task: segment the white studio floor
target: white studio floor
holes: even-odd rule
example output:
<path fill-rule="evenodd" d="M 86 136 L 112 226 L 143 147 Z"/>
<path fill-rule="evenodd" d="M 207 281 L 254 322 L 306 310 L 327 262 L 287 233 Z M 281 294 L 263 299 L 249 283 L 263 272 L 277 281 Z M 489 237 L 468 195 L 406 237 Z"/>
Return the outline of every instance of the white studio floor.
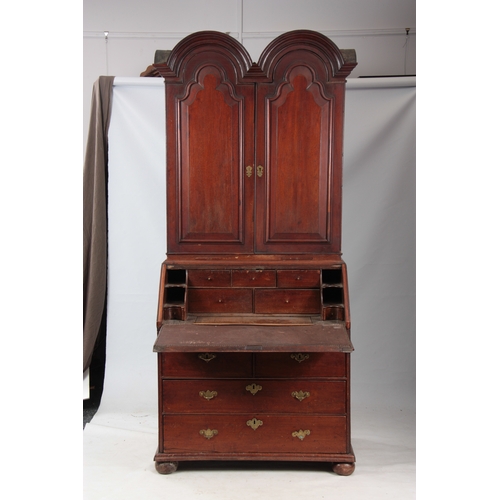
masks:
<path fill-rule="evenodd" d="M 400 409 L 390 410 L 365 409 L 353 409 L 352 426 L 352 442 L 357 461 L 354 474 L 345 478 L 334 474 L 328 464 L 317 463 L 235 462 L 199 462 L 181 463 L 176 473 L 169 475 L 160 475 L 155 470 L 153 458 L 157 445 L 157 418 L 155 414 L 113 414 L 98 411 L 83 433 L 84 469 L 84 500 L 149 500 L 160 499 L 177 500 L 204 499 L 208 500 L 287 499 L 313 500 L 338 498 L 343 500 L 382 499 L 406 500 L 415 498 L 415 414 Z"/>

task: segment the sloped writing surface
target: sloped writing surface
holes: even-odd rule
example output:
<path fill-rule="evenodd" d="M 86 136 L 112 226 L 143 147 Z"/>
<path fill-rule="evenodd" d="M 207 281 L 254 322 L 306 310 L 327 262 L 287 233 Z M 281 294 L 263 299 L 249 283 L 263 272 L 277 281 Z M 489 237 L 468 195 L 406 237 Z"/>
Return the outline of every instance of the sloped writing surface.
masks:
<path fill-rule="evenodd" d="M 186 322 L 172 321 L 164 323 L 160 330 L 153 351 L 159 352 L 258 352 L 350 352 L 354 350 L 344 323 L 339 321 L 325 322 L 320 322 L 308 325 L 280 325 L 228 324 L 224 325 L 200 324 L 193 321 Z"/>

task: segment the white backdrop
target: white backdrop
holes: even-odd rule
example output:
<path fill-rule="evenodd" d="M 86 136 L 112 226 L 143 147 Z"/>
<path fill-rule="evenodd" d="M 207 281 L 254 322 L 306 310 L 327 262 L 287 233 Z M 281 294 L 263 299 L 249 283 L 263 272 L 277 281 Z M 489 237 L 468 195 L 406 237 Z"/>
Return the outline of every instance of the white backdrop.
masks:
<path fill-rule="evenodd" d="M 413 411 L 415 405 L 415 83 L 415 78 L 389 79 L 349 79 L 347 89 L 344 164 L 343 227 L 343 257 L 348 267 L 352 322 L 352 337 L 355 351 L 352 357 L 352 401 L 354 410 L 370 407 L 398 407 Z M 100 413 L 154 414 L 156 410 L 156 358 L 152 351 L 156 333 L 155 327 L 160 266 L 165 257 L 165 158 L 164 91 L 162 79 L 116 78 L 109 136 L 109 283 L 106 373 Z"/>
<path fill-rule="evenodd" d="M 109 197 L 109 277 L 107 359 L 103 398 L 98 412 L 84 430 L 84 500 L 135 500 L 143 498 L 181 500 L 246 500 L 306 498 L 312 500 L 331 498 L 332 493 L 344 500 L 413 500 L 415 496 L 415 278 L 414 273 L 415 223 L 415 79 L 396 80 L 410 87 L 394 87 L 394 79 L 369 81 L 351 80 L 348 84 L 346 112 L 343 241 L 344 258 L 348 266 L 351 304 L 353 342 L 356 349 L 352 356 L 352 442 L 357 461 L 355 474 L 346 478 L 333 474 L 327 463 L 301 463 L 182 463 L 175 474 L 165 477 L 155 471 L 153 458 L 157 445 L 157 389 L 156 356 L 152 351 L 156 333 L 156 313 L 160 266 L 165 257 L 165 159 L 164 92 L 162 79 L 116 78 L 110 130 Z"/>

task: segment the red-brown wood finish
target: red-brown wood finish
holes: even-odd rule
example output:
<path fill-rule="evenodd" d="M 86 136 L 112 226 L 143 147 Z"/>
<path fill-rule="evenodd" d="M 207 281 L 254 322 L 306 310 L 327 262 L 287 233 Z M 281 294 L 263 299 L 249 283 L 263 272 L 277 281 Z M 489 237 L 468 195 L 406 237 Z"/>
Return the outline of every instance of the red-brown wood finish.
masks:
<path fill-rule="evenodd" d="M 162 264 L 157 320 L 158 337 L 154 349 L 158 354 L 159 441 L 155 460 L 158 473 L 172 474 L 183 460 L 275 460 L 330 461 L 336 474 L 351 475 L 355 460 L 350 441 L 350 381 L 351 325 L 346 265 L 341 257 L 342 175 L 345 79 L 356 65 L 354 50 L 340 50 L 328 37 L 312 31 L 300 30 L 280 35 L 265 48 L 257 63 L 252 62 L 247 50 L 230 35 L 210 31 L 194 33 L 175 46 L 165 64 L 155 65 L 155 71 L 165 78 L 167 173 L 167 260 Z"/>

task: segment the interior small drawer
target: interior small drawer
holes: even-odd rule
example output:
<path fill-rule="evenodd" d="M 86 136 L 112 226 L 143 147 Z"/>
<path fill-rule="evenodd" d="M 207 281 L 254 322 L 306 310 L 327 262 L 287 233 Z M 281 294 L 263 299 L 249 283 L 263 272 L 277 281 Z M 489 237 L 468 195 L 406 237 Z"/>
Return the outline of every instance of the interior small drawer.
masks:
<path fill-rule="evenodd" d="M 232 287 L 276 287 L 276 271 L 272 270 L 232 270 Z"/>
<path fill-rule="evenodd" d="M 231 272 L 228 270 L 188 270 L 188 286 L 193 287 L 231 287 Z"/>
<path fill-rule="evenodd" d="M 255 292 L 255 313 L 260 314 L 316 314 L 320 312 L 321 308 L 320 289 L 305 290 L 291 289 L 257 289 Z"/>
<path fill-rule="evenodd" d="M 252 376 L 252 353 L 193 353 L 159 353 L 159 367 L 160 375 L 165 378 L 247 378 Z"/>
<path fill-rule="evenodd" d="M 320 284 L 320 270 L 277 270 L 277 286 L 280 288 L 319 288 Z"/>
<path fill-rule="evenodd" d="M 316 377 L 344 377 L 347 375 L 346 362 L 346 354 L 342 353 L 313 353 L 315 352 L 303 353 L 259 353 L 255 355 L 255 377 L 287 378 Z"/>
<path fill-rule="evenodd" d="M 253 303 L 252 289 L 236 289 L 226 288 L 214 289 L 190 288 L 188 291 L 188 305 L 190 313 L 252 313 Z"/>

